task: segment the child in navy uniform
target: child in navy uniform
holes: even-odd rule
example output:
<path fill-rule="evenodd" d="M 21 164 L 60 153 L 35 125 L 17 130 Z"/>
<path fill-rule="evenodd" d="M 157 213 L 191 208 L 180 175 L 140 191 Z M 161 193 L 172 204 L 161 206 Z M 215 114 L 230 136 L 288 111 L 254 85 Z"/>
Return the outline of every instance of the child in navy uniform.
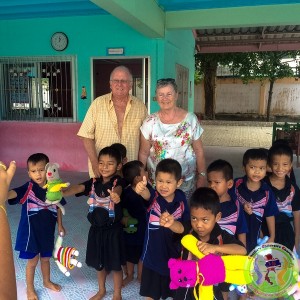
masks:
<path fill-rule="evenodd" d="M 146 226 L 146 217 L 147 209 L 146 207 L 149 202 L 144 200 L 144 198 L 139 194 L 142 192 L 139 188 L 139 183 L 143 181 L 143 184 L 147 186 L 147 173 L 142 162 L 135 160 L 125 164 L 122 169 L 124 181 L 128 184 L 122 194 L 122 200 L 121 202 L 123 209 L 127 209 L 129 215 L 137 221 L 137 223 L 134 227 L 124 231 L 126 253 L 127 269 L 127 275 L 123 282 L 123 286 L 126 286 L 134 277 L 134 265 L 138 263 L 138 271 L 137 277 L 139 282 L 141 281 L 142 265 L 141 257 L 143 248 Z M 150 189 L 151 185 L 148 185 L 148 189 Z"/>
<path fill-rule="evenodd" d="M 292 252 L 293 250 L 294 246 L 299 254 L 300 240 L 300 192 L 298 186 L 292 181 L 288 175 L 291 172 L 293 159 L 293 151 L 287 144 L 279 143 L 275 143 L 270 149 L 268 153 L 268 164 L 272 171 L 272 173 L 266 178 L 266 182 L 270 185 L 275 195 L 278 208 L 280 213 L 275 218 L 275 242 L 287 246 Z M 293 221 L 293 227 L 291 224 Z"/>
<path fill-rule="evenodd" d="M 248 230 L 246 237 L 246 247 L 249 254 L 257 245 L 257 241 L 260 235 L 262 220 L 265 216 L 269 234 L 268 243 L 274 242 L 275 236 L 275 217 L 278 213 L 278 210 L 274 194 L 268 184 L 263 180 L 266 174 L 267 164 L 267 154 L 264 148 L 254 149 L 249 149 L 244 153 L 243 160 L 243 166 L 246 174 L 244 177 L 235 179 L 234 186 L 232 191 L 243 206 L 246 213 L 245 214 Z"/>
<path fill-rule="evenodd" d="M 63 191 L 64 196 L 69 196 L 73 195 L 80 196 L 84 195 L 89 196 L 88 202 L 89 210 L 87 217 L 91 225 L 89 232 L 87 245 L 86 258 L 86 264 L 91 267 L 97 270 L 99 290 L 97 294 L 92 299 L 102 299 L 106 293 L 105 283 L 107 274 L 111 271 L 113 272 L 114 290 L 113 300 L 121 300 L 122 276 L 122 270 L 121 266 L 125 264 L 125 250 L 123 236 L 123 230 L 121 222 L 122 216 L 122 208 L 120 202 L 120 197 L 123 189 L 122 184 L 122 178 L 117 173 L 122 167 L 120 152 L 112 147 L 105 147 L 99 152 L 98 159 L 98 166 L 101 176 L 98 178 L 92 178 L 80 184 L 70 186 Z"/>
<path fill-rule="evenodd" d="M 189 222 L 179 222 L 174 220 L 173 216 L 166 212 L 161 215 L 160 222 L 161 225 L 170 229 L 174 232 L 183 236 L 187 234 L 192 234 L 199 240 L 197 244 L 199 250 L 205 255 L 210 253 L 214 254 L 245 255 L 246 251 L 245 247 L 242 242 L 238 241 L 235 236 L 220 228 L 217 222 L 221 219 L 221 208 L 218 194 L 213 190 L 204 186 L 203 188 L 198 188 L 192 195 L 190 199 L 190 208 L 191 214 Z M 180 288 L 176 290 L 174 300 L 195 300 L 194 292 L 194 288 Z M 195 258 L 187 249 L 183 248 L 181 258 L 185 260 L 191 260 Z M 219 300 L 224 300 L 219 286 L 214 286 L 214 299 Z M 196 292 L 199 287 L 195 287 Z"/>
<path fill-rule="evenodd" d="M 243 208 L 240 204 L 236 197 L 232 198 L 228 192 L 233 186 L 233 169 L 230 163 L 222 159 L 218 159 L 210 164 L 207 169 L 208 186 L 217 192 L 220 201 L 222 217 L 218 223 L 222 229 L 234 235 L 246 246 L 246 234 L 248 230 L 244 213 Z"/>
<path fill-rule="evenodd" d="M 213 161 L 207 168 L 207 173 L 208 187 L 212 188 L 218 195 L 221 207 L 221 212 L 222 216 L 218 223 L 222 229 L 235 236 L 246 246 L 246 234 L 248 230 L 245 217 L 243 208 L 237 199 L 230 196 L 228 191 L 233 185 L 233 169 L 230 163 L 221 159 Z M 224 283 L 223 282 L 220 286 L 223 296 L 224 300 L 227 300 L 229 296 L 229 288 L 230 284 Z"/>
<path fill-rule="evenodd" d="M 151 190 L 150 205 L 148 209 L 147 218 L 148 222 L 145 237 L 144 247 L 142 256 L 143 264 L 142 277 L 141 281 L 140 294 L 148 299 L 165 299 L 172 296 L 173 292 L 169 289 L 170 277 L 168 266 L 168 260 L 171 258 L 179 258 L 181 248 L 179 240 L 174 241 L 173 234 L 171 230 L 160 225 L 159 221 L 162 213 L 167 212 L 174 217 L 175 220 L 182 221 L 189 219 L 189 211 L 186 198 L 184 192 L 178 189 L 182 182 L 181 174 L 182 170 L 180 164 L 175 159 L 164 159 L 158 163 L 155 174 L 156 186 L 156 191 Z"/>
<path fill-rule="evenodd" d="M 17 234 L 15 250 L 20 251 L 19 257 L 23 259 L 27 259 L 26 273 L 27 295 L 27 299 L 38 299 L 34 286 L 34 277 L 36 267 L 40 259 L 43 282 L 45 287 L 57 292 L 61 290 L 61 286 L 50 281 L 50 260 L 54 247 L 54 238 L 56 223 L 58 224 L 58 232 L 64 234 L 65 230 L 62 224 L 62 214 L 59 208 L 55 205 L 50 205 L 45 203 L 46 199 L 46 191 L 43 187 L 46 183 L 46 165 L 50 160 L 44 153 L 35 153 L 30 156 L 27 161 L 28 174 L 30 181 L 19 187 L 10 190 L 8 194 L 8 203 L 11 205 L 18 204 L 22 204 L 21 216 Z M 65 206 L 66 202 L 63 198 L 60 203 Z"/>

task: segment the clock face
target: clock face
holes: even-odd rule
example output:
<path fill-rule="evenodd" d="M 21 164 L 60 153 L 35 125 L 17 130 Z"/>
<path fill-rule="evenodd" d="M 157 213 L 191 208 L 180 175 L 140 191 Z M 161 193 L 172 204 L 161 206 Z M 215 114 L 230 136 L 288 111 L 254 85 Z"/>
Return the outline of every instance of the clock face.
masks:
<path fill-rule="evenodd" d="M 57 32 L 53 34 L 51 38 L 51 44 L 53 48 L 54 49 L 58 51 L 62 51 L 66 49 L 68 45 L 68 38 L 66 34 L 62 32 Z"/>

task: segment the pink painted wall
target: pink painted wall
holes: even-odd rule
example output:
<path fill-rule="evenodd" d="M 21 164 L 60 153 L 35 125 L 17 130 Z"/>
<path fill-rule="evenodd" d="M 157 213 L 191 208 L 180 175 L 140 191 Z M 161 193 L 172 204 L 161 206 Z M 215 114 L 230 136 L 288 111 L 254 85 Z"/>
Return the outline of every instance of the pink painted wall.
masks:
<path fill-rule="evenodd" d="M 6 163 L 15 160 L 19 168 L 26 168 L 26 162 L 28 157 L 33 153 L 42 152 L 49 156 L 50 161 L 59 163 L 61 170 L 87 172 L 87 156 L 81 140 L 77 135 L 81 123 L 62 123 L 28 122 L 0 121 L 0 159 Z"/>

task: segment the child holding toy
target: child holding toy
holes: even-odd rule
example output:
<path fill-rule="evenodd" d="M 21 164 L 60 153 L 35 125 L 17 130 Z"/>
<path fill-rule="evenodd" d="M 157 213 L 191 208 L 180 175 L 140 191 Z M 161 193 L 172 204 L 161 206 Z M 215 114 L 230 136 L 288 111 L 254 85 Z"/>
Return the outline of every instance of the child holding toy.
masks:
<path fill-rule="evenodd" d="M 156 190 L 151 189 L 151 196 L 144 198 L 149 200 L 149 206 L 147 214 L 147 225 L 143 252 L 142 256 L 143 266 L 140 291 L 140 295 L 146 297 L 146 299 L 156 299 L 172 297 L 172 292 L 169 287 L 170 277 L 168 266 L 168 260 L 171 258 L 176 258 L 180 256 L 180 243 L 173 240 L 173 232 L 168 228 L 159 225 L 159 221 L 162 213 L 167 212 L 174 217 L 175 220 L 181 221 L 189 219 L 189 211 L 186 198 L 184 192 L 178 189 L 182 182 L 182 171 L 180 163 L 173 159 L 164 159 L 159 162 L 155 172 Z M 144 182 L 144 188 L 146 188 L 146 182 Z"/>
<path fill-rule="evenodd" d="M 167 212 L 163 213 L 160 218 L 160 224 L 165 227 L 182 236 L 189 234 L 191 234 L 198 239 L 197 247 L 204 255 L 213 254 L 246 255 L 246 250 L 242 242 L 238 241 L 234 236 L 226 231 L 221 229 L 217 222 L 221 219 L 221 208 L 218 195 L 212 188 L 203 187 L 197 189 L 192 195 L 190 199 L 190 221 L 186 222 L 179 222 L 173 219 L 175 218 Z M 174 300 L 180 300 L 184 299 L 188 300 L 192 300 L 196 299 L 194 295 L 194 288 L 186 287 L 188 288 L 177 288 Z M 183 248 L 182 253 L 182 259 L 187 260 L 196 259 L 187 249 Z M 223 299 L 221 291 L 218 287 L 214 287 L 214 299 Z M 212 272 L 217 272 L 217 270 L 212 270 Z"/>
<path fill-rule="evenodd" d="M 291 172 L 293 159 L 293 150 L 286 144 L 280 143 L 276 143 L 269 149 L 268 156 L 268 163 L 272 173 L 266 178 L 266 182 L 270 185 L 275 195 L 279 213 L 275 218 L 275 242 L 283 245 L 287 247 L 293 252 L 294 246 L 299 254 L 300 252 L 300 193 L 298 186 L 290 179 L 289 174 Z M 268 231 L 264 233 L 268 235 Z"/>
<path fill-rule="evenodd" d="M 86 256 L 86 264 L 91 267 L 97 270 L 99 290 L 91 299 L 94 300 L 103 299 L 106 293 L 105 283 L 107 275 L 111 270 L 113 274 L 114 288 L 113 300 L 121 300 L 122 277 L 122 270 L 121 266 L 126 264 L 123 236 L 123 230 L 121 222 L 122 216 L 122 208 L 120 202 L 120 198 L 122 191 L 122 178 L 117 173 L 122 167 L 120 152 L 112 147 L 105 147 L 99 152 L 98 159 L 98 168 L 101 176 L 98 178 L 92 178 L 80 184 L 70 186 L 62 192 L 64 196 L 69 196 L 73 195 L 80 196 L 84 195 L 89 196 L 88 202 L 89 210 L 87 217 L 91 225 L 88 236 Z"/>
<path fill-rule="evenodd" d="M 42 153 L 35 153 L 30 156 L 27 161 L 28 173 L 30 181 L 19 187 L 13 189 L 8 192 L 8 204 L 12 205 L 17 204 L 22 204 L 21 216 L 17 234 L 15 250 L 20 251 L 19 257 L 23 259 L 27 259 L 26 273 L 27 295 L 27 300 L 37 300 L 38 297 L 34 287 L 34 277 L 36 267 L 40 259 L 43 282 L 45 287 L 58 292 L 61 290 L 61 286 L 50 281 L 50 260 L 54 246 L 54 237 L 56 222 L 58 225 L 58 231 L 64 234 L 65 230 L 62 224 L 62 214 L 60 209 L 54 204 L 53 205 L 45 203 L 46 199 L 46 189 L 43 188 L 46 183 L 46 165 L 49 161 L 48 157 Z M 60 201 L 61 206 L 66 204 L 65 198 Z"/>
<path fill-rule="evenodd" d="M 246 174 L 244 177 L 235 179 L 234 186 L 232 190 L 241 204 L 244 208 L 248 231 L 246 235 L 246 247 L 249 254 L 257 245 L 257 241 L 260 236 L 262 220 L 265 217 L 269 233 L 269 238 L 267 242 L 271 243 L 274 242 L 275 236 L 275 217 L 278 213 L 278 210 L 274 194 L 268 184 L 263 180 L 266 176 L 267 164 L 267 152 L 263 148 L 248 149 L 244 154 L 243 159 L 243 166 Z"/>
<path fill-rule="evenodd" d="M 233 185 L 233 169 L 230 163 L 221 159 L 213 161 L 207 168 L 207 173 L 208 187 L 212 188 L 218 194 L 221 207 L 221 218 L 218 222 L 221 228 L 231 234 L 236 236 L 245 246 L 246 244 L 246 234 L 248 231 L 245 217 L 243 208 L 237 199 L 230 196 L 228 191 Z M 224 300 L 227 300 L 229 296 L 229 288 L 230 284 L 224 283 L 220 285 Z"/>
<path fill-rule="evenodd" d="M 143 248 L 146 226 L 146 220 L 147 206 L 149 202 L 144 200 L 143 196 L 147 198 L 145 194 L 151 187 L 147 182 L 147 173 L 142 162 L 135 160 L 125 164 L 122 169 L 124 179 L 128 185 L 124 190 L 122 194 L 122 201 L 123 213 L 125 208 L 127 212 L 127 217 L 123 216 L 124 222 L 124 232 L 126 252 L 127 270 L 128 273 L 126 277 L 123 281 L 123 287 L 133 280 L 134 274 L 134 265 L 137 264 L 138 266 L 137 278 L 139 282 L 141 281 L 142 265 L 141 257 Z"/>

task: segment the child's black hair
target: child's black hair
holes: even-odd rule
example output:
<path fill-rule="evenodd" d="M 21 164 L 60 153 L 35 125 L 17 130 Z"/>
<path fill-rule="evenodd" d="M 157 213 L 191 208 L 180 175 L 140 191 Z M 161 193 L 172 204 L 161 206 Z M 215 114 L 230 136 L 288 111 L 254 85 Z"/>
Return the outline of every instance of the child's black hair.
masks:
<path fill-rule="evenodd" d="M 281 142 L 277 141 L 279 142 L 273 143 L 273 144 L 269 150 L 268 153 L 268 161 L 269 165 L 271 165 L 274 155 L 285 155 L 289 157 L 292 164 L 293 160 L 293 152 L 292 148 L 288 145 L 288 143 L 280 141 Z"/>
<path fill-rule="evenodd" d="M 121 155 L 121 159 L 123 162 L 123 159 L 127 157 L 127 151 L 126 147 L 123 144 L 119 143 L 115 143 L 111 145 L 111 147 L 119 151 Z"/>
<path fill-rule="evenodd" d="M 105 155 L 107 155 L 115 159 L 118 165 L 119 164 L 120 164 L 122 160 L 121 154 L 118 150 L 114 148 L 109 146 L 110 147 L 105 147 L 101 149 L 98 156 L 98 161 L 100 157 L 100 156 Z"/>
<path fill-rule="evenodd" d="M 27 160 L 27 165 L 28 167 L 28 163 L 37 164 L 37 163 L 42 161 L 46 163 L 45 164 L 49 163 L 49 159 L 47 155 L 43 153 L 37 153 L 30 155 L 28 159 Z"/>
<path fill-rule="evenodd" d="M 156 177 L 159 172 L 167 173 L 171 174 L 175 176 L 176 181 L 179 181 L 182 177 L 182 169 L 180 163 L 176 160 L 169 158 L 165 159 L 164 159 L 159 162 L 156 168 L 155 175 Z"/>
<path fill-rule="evenodd" d="M 195 209 L 200 208 L 202 208 L 206 210 L 210 210 L 214 215 L 215 217 L 220 211 L 221 213 L 221 207 L 218 194 L 212 189 L 207 187 L 200 187 L 194 191 L 190 199 L 190 209 L 195 208 Z"/>
<path fill-rule="evenodd" d="M 134 161 L 127 162 L 127 163 L 123 165 L 122 169 L 123 177 L 125 180 L 127 184 L 133 184 L 135 177 L 140 176 L 141 172 L 141 169 L 144 169 L 144 166 L 142 162 L 137 160 L 132 160 Z"/>
<path fill-rule="evenodd" d="M 243 166 L 246 167 L 246 166 L 249 162 L 250 159 L 255 160 L 265 160 L 267 163 L 268 159 L 268 152 L 266 149 L 262 148 L 251 148 L 246 151 L 243 156 Z"/>
<path fill-rule="evenodd" d="M 231 164 L 228 161 L 220 159 L 217 159 L 210 164 L 207 169 L 207 173 L 214 172 L 212 171 L 222 172 L 224 177 L 226 181 L 233 179 L 233 168 Z"/>

